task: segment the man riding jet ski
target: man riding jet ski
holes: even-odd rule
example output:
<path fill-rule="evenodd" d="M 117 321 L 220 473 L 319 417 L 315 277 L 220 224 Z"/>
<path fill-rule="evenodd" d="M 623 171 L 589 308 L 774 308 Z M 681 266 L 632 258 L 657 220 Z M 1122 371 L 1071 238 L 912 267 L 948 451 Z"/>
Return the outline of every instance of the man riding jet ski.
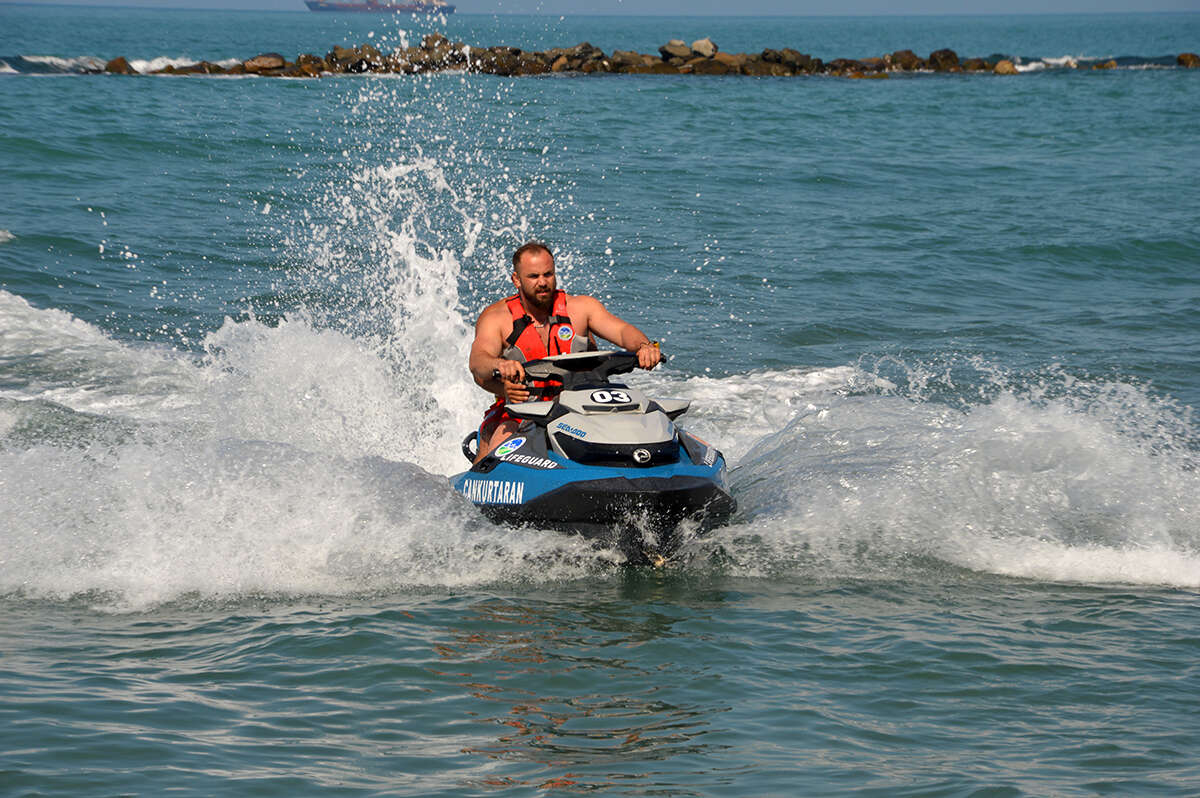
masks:
<path fill-rule="evenodd" d="M 659 347 L 634 326 L 609 313 L 597 299 L 556 291 L 553 258 L 546 246 L 530 242 L 515 252 L 513 281 L 519 293 L 486 308 L 479 318 L 469 364 L 477 384 L 498 396 L 477 433 L 469 434 L 462 447 L 474 467 L 453 479 L 454 487 L 477 505 L 491 520 L 567 529 L 617 545 L 631 562 L 659 562 L 677 546 L 676 527 L 687 518 L 703 529 L 725 520 L 737 507 L 725 487 L 725 460 L 716 449 L 674 426 L 673 420 L 689 408 L 684 400 L 655 400 L 609 377 L 660 363 Z M 594 353 L 593 333 L 632 351 Z"/>
<path fill-rule="evenodd" d="M 636 327 L 612 314 L 595 298 L 583 295 L 570 296 L 556 288 L 554 256 L 544 244 L 529 241 L 514 252 L 512 277 L 517 293 L 486 308 L 476 321 L 476 333 L 469 359 L 469 367 L 476 383 L 497 398 L 485 415 L 480 430 L 479 458 L 513 435 L 518 421 L 505 412 L 504 404 L 524 402 L 531 396 L 525 382 L 523 363 L 553 355 L 593 350 L 595 334 L 638 355 L 638 365 L 646 369 L 653 369 L 661 360 L 659 349 Z"/>

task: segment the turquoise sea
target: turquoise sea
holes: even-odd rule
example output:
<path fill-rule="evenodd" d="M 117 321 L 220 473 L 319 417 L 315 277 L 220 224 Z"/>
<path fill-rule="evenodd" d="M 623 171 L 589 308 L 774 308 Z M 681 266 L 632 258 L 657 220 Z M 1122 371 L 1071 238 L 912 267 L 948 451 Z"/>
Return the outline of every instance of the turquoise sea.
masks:
<path fill-rule="evenodd" d="M 1174 68 L 1175 54 L 1200 51 L 1200 14 L 821 18 L 471 16 L 429 19 L 4 5 L 0 18 L 0 795 L 813 796 L 1200 796 L 1200 430 L 1200 71 Z M 448 486 L 464 465 L 457 444 L 488 404 L 464 366 L 477 310 L 506 291 L 508 253 L 535 236 L 556 249 L 563 288 L 592 294 L 663 342 L 667 366 L 635 379 L 648 392 L 694 399 L 687 427 L 724 449 L 739 510 L 730 525 L 691 541 L 665 569 L 632 568 L 568 535 L 492 526 Z M 608 52 L 710 36 L 726 52 L 788 46 L 827 60 L 907 49 L 1017 58 L 1021 76 L 904 74 L 887 80 L 658 76 L 341 76 L 314 80 L 86 75 L 119 54 L 140 67 L 327 51 L 335 44 L 405 45 L 434 30 L 468 43 L 540 49 L 588 41 Z M 1117 70 L 1071 69 L 1113 57 Z"/>

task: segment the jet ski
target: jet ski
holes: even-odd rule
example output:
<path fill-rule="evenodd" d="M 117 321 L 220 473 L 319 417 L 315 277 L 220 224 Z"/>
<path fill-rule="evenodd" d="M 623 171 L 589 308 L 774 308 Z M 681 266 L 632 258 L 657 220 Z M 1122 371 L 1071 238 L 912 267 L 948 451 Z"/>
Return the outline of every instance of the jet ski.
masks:
<path fill-rule="evenodd" d="M 648 398 L 644 393 L 610 378 L 632 371 L 639 364 L 635 353 L 624 351 L 569 353 L 528 362 L 523 365 L 533 393 L 553 396 L 551 401 L 530 401 L 506 404 L 507 413 L 521 421 L 516 434 L 452 481 L 453 488 L 475 504 L 492 522 L 555 529 L 581 534 L 602 546 L 616 546 L 631 564 L 660 564 L 681 545 L 679 526 L 685 520 L 700 533 L 724 522 L 736 509 L 736 502 L 727 490 L 725 458 L 716 448 L 676 426 L 674 421 L 689 409 L 689 400 Z M 463 439 L 463 454 L 472 462 L 480 444 L 477 431 Z"/>

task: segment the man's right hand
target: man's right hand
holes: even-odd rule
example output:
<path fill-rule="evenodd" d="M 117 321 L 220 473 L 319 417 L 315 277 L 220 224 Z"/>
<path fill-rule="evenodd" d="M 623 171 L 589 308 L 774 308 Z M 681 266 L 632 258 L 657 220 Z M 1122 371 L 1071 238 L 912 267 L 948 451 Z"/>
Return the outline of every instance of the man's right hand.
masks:
<path fill-rule="evenodd" d="M 526 401 L 530 398 L 530 391 L 523 383 L 504 380 L 502 384 L 506 403 L 518 403 Z"/>
<path fill-rule="evenodd" d="M 493 369 L 493 375 L 505 382 L 523 383 L 525 379 L 525 371 L 522 363 L 517 361 L 504 358 L 498 358 Z"/>
<path fill-rule="evenodd" d="M 505 403 L 520 403 L 528 400 L 530 396 L 529 390 L 524 383 L 526 377 L 524 368 L 520 362 L 506 359 L 499 359 L 493 373 L 497 376 L 500 381 Z"/>

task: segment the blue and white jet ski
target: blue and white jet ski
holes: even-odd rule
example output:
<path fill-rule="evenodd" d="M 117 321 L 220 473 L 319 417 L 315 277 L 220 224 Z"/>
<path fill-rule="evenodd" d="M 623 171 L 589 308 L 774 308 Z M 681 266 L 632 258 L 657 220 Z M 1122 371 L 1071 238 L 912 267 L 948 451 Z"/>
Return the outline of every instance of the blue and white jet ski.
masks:
<path fill-rule="evenodd" d="M 690 406 L 689 400 L 655 400 L 609 377 L 632 371 L 639 362 L 632 351 L 571 353 L 527 362 L 525 368 L 528 379 L 549 384 L 548 393 L 558 392 L 553 400 L 506 404 L 508 414 L 522 420 L 517 432 L 467 471 L 452 478 L 453 487 L 479 507 L 485 516 L 497 523 L 524 524 L 579 533 L 603 545 L 616 545 L 631 563 L 659 562 L 679 547 L 677 528 L 682 521 L 694 521 L 701 532 L 725 521 L 737 508 L 727 489 L 725 457 L 715 448 L 673 424 Z M 463 440 L 463 453 L 472 461 L 479 442 L 477 431 Z"/>

